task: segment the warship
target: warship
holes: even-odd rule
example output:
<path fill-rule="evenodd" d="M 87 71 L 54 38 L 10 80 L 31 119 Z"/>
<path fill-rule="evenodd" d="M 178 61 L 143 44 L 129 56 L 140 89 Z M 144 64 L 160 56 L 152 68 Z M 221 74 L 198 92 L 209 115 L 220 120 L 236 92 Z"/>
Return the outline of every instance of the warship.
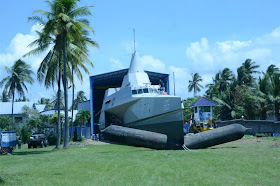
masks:
<path fill-rule="evenodd" d="M 184 134 L 183 129 L 183 105 L 180 97 L 176 96 L 168 95 L 163 85 L 152 85 L 147 73 L 143 70 L 139 55 L 136 51 L 133 52 L 128 72 L 124 77 L 120 88 L 107 89 L 105 93 L 101 112 L 99 122 L 103 124 L 107 127 L 111 125 L 118 125 L 124 127 L 132 128 L 166 135 L 169 140 L 174 140 L 179 144 L 183 144 L 183 138 Z"/>

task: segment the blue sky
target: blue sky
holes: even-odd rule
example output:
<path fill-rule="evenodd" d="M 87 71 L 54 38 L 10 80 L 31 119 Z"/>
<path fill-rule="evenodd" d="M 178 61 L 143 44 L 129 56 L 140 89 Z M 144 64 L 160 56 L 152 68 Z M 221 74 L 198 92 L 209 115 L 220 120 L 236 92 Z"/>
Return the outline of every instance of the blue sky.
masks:
<path fill-rule="evenodd" d="M 214 74 L 226 67 L 235 71 L 247 58 L 251 58 L 262 67 L 258 70 L 264 71 L 270 63 L 280 67 L 280 1 L 274 0 L 191 0 L 155 0 L 151 1 L 145 0 L 138 1 L 118 0 L 82 0 L 80 5 L 93 5 L 92 16 L 88 17 L 95 32 L 93 39 L 99 43 L 100 47 L 91 51 L 90 59 L 94 62 L 94 68 L 89 67 L 90 75 L 94 75 L 128 67 L 133 49 L 133 29 L 136 29 L 136 47 L 140 55 L 144 69 L 165 73 L 170 73 L 172 78 L 172 72 L 175 72 L 176 88 L 176 94 L 184 98 L 194 95 L 186 90 L 192 73 L 198 72 L 202 76 L 204 85 L 210 83 Z M 27 45 L 36 38 L 34 31 L 38 26 L 27 21 L 27 17 L 31 16 L 33 11 L 40 9 L 47 10 L 47 4 L 40 0 L 2 0 L 0 7 L 0 79 L 6 76 L 4 66 L 11 66 L 13 62 L 30 50 Z M 35 102 L 42 97 L 52 97 L 54 90 L 47 90 L 36 81 L 28 94 L 28 98 Z M 22 59 L 32 66 L 32 69 L 36 72 L 42 56 Z M 89 84 L 88 75 L 84 74 L 84 84 L 77 83 L 77 90 L 84 90 L 89 98 Z M 171 85 L 170 89 L 173 93 L 172 81 L 170 81 Z"/>

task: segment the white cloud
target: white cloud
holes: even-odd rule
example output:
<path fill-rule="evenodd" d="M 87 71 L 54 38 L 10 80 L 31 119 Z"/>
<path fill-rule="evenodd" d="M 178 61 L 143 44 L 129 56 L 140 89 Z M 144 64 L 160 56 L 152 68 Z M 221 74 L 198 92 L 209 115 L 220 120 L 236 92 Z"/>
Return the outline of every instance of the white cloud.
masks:
<path fill-rule="evenodd" d="M 36 30 L 40 29 L 40 26 L 36 24 L 37 25 L 33 25 L 29 34 L 25 34 L 19 33 L 12 39 L 10 44 L 6 50 L 8 52 L 4 53 L 0 53 L 0 60 L 1 68 L 5 66 L 12 66 L 13 63 L 17 60 L 21 58 L 25 61 L 25 62 L 31 66 L 33 71 L 37 71 L 39 65 L 42 60 L 44 55 L 33 57 L 28 57 L 22 58 L 26 53 L 27 53 L 34 48 L 28 47 L 28 45 L 36 39 L 37 39 L 37 36 L 35 32 Z M 1 75 L 0 73 L 0 77 L 1 79 Z"/>
<path fill-rule="evenodd" d="M 117 59 L 113 58 L 110 58 L 109 60 L 112 64 L 113 69 L 117 70 L 124 69 L 125 68 L 123 64 Z"/>
<path fill-rule="evenodd" d="M 219 50 L 224 53 L 229 52 L 235 51 L 246 47 L 251 46 L 249 45 L 253 42 L 251 41 L 241 41 L 231 40 L 227 40 L 229 41 L 220 42 L 216 42 L 217 45 Z"/>
<path fill-rule="evenodd" d="M 256 43 L 260 45 L 278 45 L 279 47 L 280 39 L 280 26 L 278 26 L 269 33 L 266 34 L 256 39 Z"/>
<path fill-rule="evenodd" d="M 141 62 L 144 70 L 160 72 L 165 72 L 166 70 L 165 64 L 161 61 L 160 60 L 153 57 L 154 56 L 147 55 L 143 55 L 145 56 L 140 57 Z"/>

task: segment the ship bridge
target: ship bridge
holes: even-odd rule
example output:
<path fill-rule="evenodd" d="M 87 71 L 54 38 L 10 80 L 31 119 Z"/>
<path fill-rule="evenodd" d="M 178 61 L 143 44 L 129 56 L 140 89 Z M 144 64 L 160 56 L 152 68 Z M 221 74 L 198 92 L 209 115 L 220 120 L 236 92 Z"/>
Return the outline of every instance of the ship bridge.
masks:
<path fill-rule="evenodd" d="M 100 112 L 101 110 L 105 92 L 108 88 L 120 88 L 122 85 L 123 79 L 126 74 L 127 74 L 129 69 L 124 69 L 122 70 L 106 73 L 93 76 L 90 76 L 90 86 L 91 90 L 90 93 L 90 97 L 91 115 L 95 117 L 91 117 L 91 127 L 93 131 L 93 124 L 99 122 Z M 152 85 L 160 85 L 165 88 L 165 89 L 169 95 L 169 74 L 157 73 L 158 72 L 145 71 L 148 75 Z"/>

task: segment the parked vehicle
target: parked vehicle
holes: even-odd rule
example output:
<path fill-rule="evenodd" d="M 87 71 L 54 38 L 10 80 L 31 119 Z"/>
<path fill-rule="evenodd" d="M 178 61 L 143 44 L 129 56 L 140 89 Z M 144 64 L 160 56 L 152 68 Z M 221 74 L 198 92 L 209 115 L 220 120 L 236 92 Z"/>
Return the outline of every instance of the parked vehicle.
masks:
<path fill-rule="evenodd" d="M 16 133 L 14 132 L 5 132 L 1 130 L 0 133 L 0 154 L 12 154 L 12 152 L 16 147 Z"/>
<path fill-rule="evenodd" d="M 46 135 L 42 133 L 36 133 L 32 134 L 28 143 L 28 148 L 34 147 L 32 148 L 37 148 L 37 146 L 40 146 L 41 148 L 49 146 L 49 143 Z"/>

